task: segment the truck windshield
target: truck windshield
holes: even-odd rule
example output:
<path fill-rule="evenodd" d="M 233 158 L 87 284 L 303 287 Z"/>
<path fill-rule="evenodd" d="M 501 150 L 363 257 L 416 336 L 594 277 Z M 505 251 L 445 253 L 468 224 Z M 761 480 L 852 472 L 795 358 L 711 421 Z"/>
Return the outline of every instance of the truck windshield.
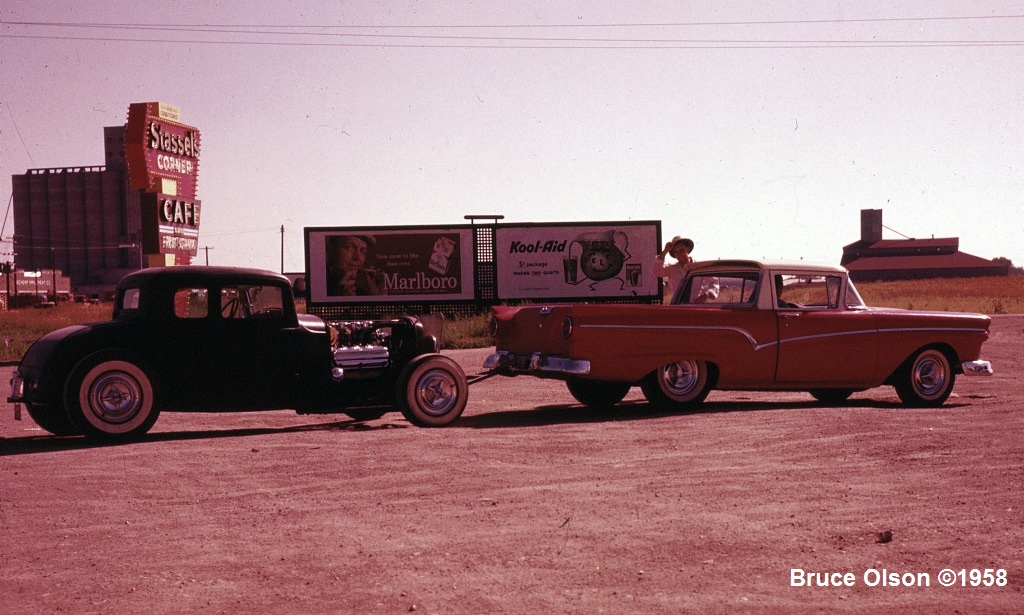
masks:
<path fill-rule="evenodd" d="M 846 296 L 846 303 L 847 307 L 867 307 L 856 289 L 852 280 L 848 280 L 848 284 Z"/>

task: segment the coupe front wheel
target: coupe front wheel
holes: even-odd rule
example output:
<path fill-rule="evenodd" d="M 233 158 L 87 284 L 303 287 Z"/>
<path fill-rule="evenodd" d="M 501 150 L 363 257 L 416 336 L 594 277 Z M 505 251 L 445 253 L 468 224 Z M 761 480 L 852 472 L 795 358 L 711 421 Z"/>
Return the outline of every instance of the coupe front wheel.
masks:
<path fill-rule="evenodd" d="M 62 436 L 81 435 L 82 432 L 74 425 L 68 417 L 65 408 L 59 404 L 53 405 L 49 405 L 41 407 L 29 404 L 25 406 L 32 419 L 43 429 L 56 436 Z"/>
<path fill-rule="evenodd" d="M 398 390 L 396 394 L 398 405 L 406 419 L 415 425 L 422 427 L 438 427 L 445 426 L 456 420 L 465 409 L 468 398 L 468 384 L 464 371 L 455 361 L 439 354 L 431 354 L 418 356 L 402 370 L 398 383 Z"/>
<path fill-rule="evenodd" d="M 707 362 L 696 360 L 686 360 L 664 365 L 653 371 L 641 381 L 641 388 L 647 400 L 654 406 L 669 410 L 686 410 L 699 406 L 709 394 L 713 384 L 712 380 L 709 376 L 709 368 Z"/>
<path fill-rule="evenodd" d="M 937 407 L 942 405 L 950 395 L 955 381 L 955 373 L 952 369 L 948 357 L 939 350 L 932 348 L 921 351 L 902 371 L 895 385 L 898 396 L 906 405 L 916 407 Z"/>
<path fill-rule="evenodd" d="M 143 370 L 132 362 L 119 357 L 108 356 L 86 358 L 73 371 L 66 388 L 67 409 L 70 417 L 86 436 L 103 439 L 129 439 L 146 433 L 156 421 L 160 412 L 154 401 L 154 390 L 151 382 Z"/>

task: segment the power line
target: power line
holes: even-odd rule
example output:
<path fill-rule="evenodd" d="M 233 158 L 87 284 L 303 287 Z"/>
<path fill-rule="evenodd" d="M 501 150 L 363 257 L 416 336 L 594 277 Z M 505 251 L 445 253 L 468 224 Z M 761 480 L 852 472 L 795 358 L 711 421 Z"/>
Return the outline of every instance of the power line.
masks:
<path fill-rule="evenodd" d="M 1024 15 L 1001 15 L 995 16 L 923 17 L 852 19 L 669 23 L 450 25 L 420 26 L 321 25 L 317 26 L 204 24 L 131 24 L 72 22 L 0 22 L 0 24 L 37 27 L 91 28 L 109 30 L 135 30 L 197 34 L 224 34 L 279 37 L 328 37 L 334 39 L 375 39 L 382 42 L 326 42 L 267 40 L 221 40 L 196 38 L 174 39 L 26 34 L 0 34 L 0 38 L 191 44 L 254 45 L 309 47 L 473 48 L 496 49 L 662 49 L 777 48 L 860 48 L 1022 46 L 1024 40 L 1005 40 L 983 39 L 973 40 L 853 39 L 659 38 L 532 37 L 499 35 L 403 34 L 310 31 L 318 30 L 359 29 L 397 30 L 408 29 L 455 29 L 602 28 L 656 28 L 710 26 L 766 26 L 806 24 L 878 23 L 924 21 L 1002 20 L 1024 19 Z M 413 44 L 394 41 L 424 41 Z"/>
<path fill-rule="evenodd" d="M 478 29 L 493 28 L 514 29 L 537 28 L 613 28 L 737 26 L 866 23 L 897 23 L 902 22 L 1024 19 L 1024 14 L 1009 15 L 926 16 L 906 17 L 781 20 L 759 20 L 704 22 L 658 22 L 610 23 L 514 24 L 352 24 L 348 25 L 328 24 L 299 25 L 259 24 L 161 24 L 166 27 L 181 28 L 252 28 L 319 28 L 390 29 Z M 0 25 L 16 25 L 125 28 L 153 26 L 146 24 L 87 22 L 56 22 L 0 21 Z"/>
<path fill-rule="evenodd" d="M 278 227 L 274 227 L 270 228 L 248 230 L 219 233 L 205 233 L 204 237 L 216 237 L 233 235 L 250 234 L 270 232 L 278 232 Z"/>
<path fill-rule="evenodd" d="M 306 32 L 302 33 L 261 30 L 194 29 L 180 29 L 176 27 L 150 26 L 125 26 L 124 29 L 159 31 L 230 34 L 241 34 L 330 37 L 433 40 L 502 41 L 603 43 L 694 44 L 817 44 L 826 45 L 849 44 L 869 45 L 894 44 L 918 45 L 925 44 L 1024 44 L 1024 40 L 924 40 L 834 39 L 717 39 L 713 38 L 695 39 L 670 38 L 666 39 L 646 38 L 594 38 L 479 36 L 385 34 Z M 132 39 L 84 38 L 79 40 L 140 40 Z M 27 37 L 44 35 L 11 35 L 11 37 Z M 215 42 L 196 39 L 193 42 Z M 64 41 L 66 37 L 58 37 Z M 242 43 L 243 41 L 228 41 Z"/>
<path fill-rule="evenodd" d="M 150 39 L 42 36 L 38 35 L 10 35 L 0 34 L 0 38 L 13 39 L 70 40 L 100 42 L 132 42 L 152 44 L 156 43 L 238 45 L 305 47 L 366 48 L 393 48 L 442 49 L 447 48 L 470 49 L 560 49 L 564 50 L 613 49 L 633 50 L 642 49 L 825 49 L 860 48 L 921 48 L 944 47 L 1016 47 L 1024 45 L 1024 41 L 1020 41 L 904 42 L 890 42 L 824 43 L 820 42 L 796 43 L 781 41 L 764 41 L 740 44 L 703 42 L 671 44 L 564 45 L 488 44 L 460 44 L 346 43 L 260 41 L 232 41 L 181 39 Z"/>

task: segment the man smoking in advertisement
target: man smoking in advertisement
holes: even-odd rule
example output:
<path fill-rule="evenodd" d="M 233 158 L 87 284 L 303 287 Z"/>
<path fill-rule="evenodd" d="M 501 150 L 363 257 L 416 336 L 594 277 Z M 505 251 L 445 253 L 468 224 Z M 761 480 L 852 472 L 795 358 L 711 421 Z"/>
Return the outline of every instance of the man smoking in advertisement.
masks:
<path fill-rule="evenodd" d="M 376 269 L 366 267 L 368 252 L 377 244 L 374 235 L 343 235 L 326 238 L 327 276 L 327 295 L 332 296 L 358 296 L 387 294 L 384 273 Z"/>

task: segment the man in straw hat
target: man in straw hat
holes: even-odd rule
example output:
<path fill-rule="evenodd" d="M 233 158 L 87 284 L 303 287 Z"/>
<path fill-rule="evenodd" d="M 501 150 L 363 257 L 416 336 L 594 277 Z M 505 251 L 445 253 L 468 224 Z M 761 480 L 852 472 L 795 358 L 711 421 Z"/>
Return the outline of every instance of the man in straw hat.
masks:
<path fill-rule="evenodd" d="M 676 236 L 669 242 L 665 246 L 661 253 L 656 257 L 653 269 L 654 274 L 666 280 L 669 292 L 673 293 L 685 277 L 690 264 L 694 262 L 690 254 L 694 247 L 694 243 L 691 239 L 680 236 Z M 714 281 L 704 281 L 695 301 L 701 303 L 716 299 L 719 294 L 719 286 L 716 279 L 708 279 Z M 666 254 L 673 258 L 678 262 L 669 265 L 665 264 Z"/>

